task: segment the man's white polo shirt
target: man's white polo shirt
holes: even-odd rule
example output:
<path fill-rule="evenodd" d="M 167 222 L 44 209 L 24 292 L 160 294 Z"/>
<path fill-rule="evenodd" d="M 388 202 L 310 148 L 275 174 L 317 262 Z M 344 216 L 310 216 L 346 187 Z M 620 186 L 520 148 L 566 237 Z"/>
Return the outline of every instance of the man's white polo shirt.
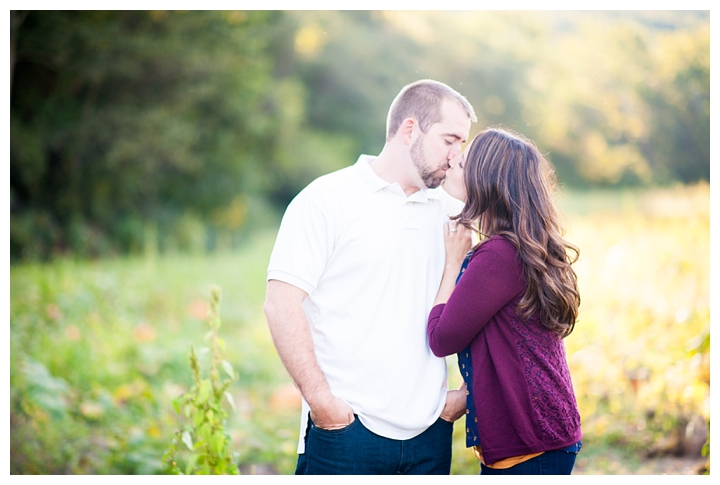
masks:
<path fill-rule="evenodd" d="M 421 433 L 436 421 L 444 405 L 447 389 L 445 360 L 434 356 L 428 347 L 426 335 L 427 317 L 439 287 L 445 260 L 442 226 L 449 216 L 459 213 L 461 204 L 439 189 L 417 191 L 408 198 L 398 184 L 391 184 L 378 177 L 369 165 L 375 158 L 363 154 L 354 165 L 318 178 L 301 191 L 289 205 L 283 218 L 268 268 L 268 280 L 281 280 L 302 289 L 309 295 L 303 304 L 309 323 L 317 360 L 333 394 L 347 402 L 365 426 L 376 434 L 394 439 L 409 439 Z M 304 399 L 298 452 L 303 453 L 308 407 Z"/>

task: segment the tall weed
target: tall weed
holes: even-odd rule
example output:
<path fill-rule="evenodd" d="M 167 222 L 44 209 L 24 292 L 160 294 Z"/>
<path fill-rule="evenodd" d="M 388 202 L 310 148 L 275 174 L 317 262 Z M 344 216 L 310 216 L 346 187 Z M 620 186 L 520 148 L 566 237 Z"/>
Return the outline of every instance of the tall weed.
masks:
<path fill-rule="evenodd" d="M 227 428 L 227 413 L 223 405 L 225 400 L 235 409 L 234 401 L 227 388 L 238 377 L 231 364 L 221 358 L 221 352 L 225 347 L 225 342 L 217 335 L 221 325 L 219 314 L 220 288 L 215 285 L 211 290 L 209 324 L 210 330 L 206 337 L 209 341 L 209 347 L 204 349 L 209 355 L 210 366 L 208 378 L 203 378 L 199 361 L 193 346 L 190 347 L 189 362 L 194 384 L 190 390 L 173 400 L 174 410 L 186 419 L 184 427 L 175 431 L 175 436 L 163 458 L 167 471 L 172 474 L 238 474 L 238 468 L 231 438 Z M 191 453 L 187 459 L 183 472 L 177 464 L 179 443 L 184 444 Z M 229 379 L 221 377 L 219 366 L 227 373 Z"/>

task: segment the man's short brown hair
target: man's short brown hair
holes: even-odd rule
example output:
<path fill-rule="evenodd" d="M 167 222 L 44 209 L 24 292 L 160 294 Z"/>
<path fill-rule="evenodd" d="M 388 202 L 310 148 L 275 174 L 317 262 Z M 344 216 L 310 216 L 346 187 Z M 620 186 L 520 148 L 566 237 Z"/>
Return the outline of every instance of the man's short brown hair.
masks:
<path fill-rule="evenodd" d="M 421 132 L 426 133 L 434 123 L 442 122 L 442 105 L 444 100 L 453 100 L 460 104 L 473 122 L 477 121 L 474 111 L 467 99 L 456 91 L 443 83 L 428 79 L 413 82 L 404 87 L 392 102 L 388 113 L 386 137 L 387 142 L 394 137 L 402 122 L 408 118 L 414 118 L 418 121 Z"/>

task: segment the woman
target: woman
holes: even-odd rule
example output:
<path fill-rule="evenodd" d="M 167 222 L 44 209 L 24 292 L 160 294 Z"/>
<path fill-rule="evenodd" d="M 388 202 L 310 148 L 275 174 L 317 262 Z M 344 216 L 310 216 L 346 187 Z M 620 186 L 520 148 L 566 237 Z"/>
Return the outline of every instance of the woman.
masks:
<path fill-rule="evenodd" d="M 571 266 L 579 255 L 578 249 L 564 240 L 552 197 L 555 186 L 553 169 L 530 141 L 508 130 L 491 128 L 477 135 L 460 161 L 448 170 L 443 187 L 450 195 L 466 202 L 463 210 L 446 229 L 446 266 L 435 304 L 429 316 L 428 333 L 430 347 L 435 355 L 443 357 L 457 352 L 460 370 L 467 386 L 467 446 L 473 448 L 481 464 L 481 474 L 570 474 L 581 445 L 580 418 L 565 355 L 563 339 L 573 331 L 580 301 L 576 276 Z M 479 233 L 480 243 L 469 253 L 472 231 Z"/>

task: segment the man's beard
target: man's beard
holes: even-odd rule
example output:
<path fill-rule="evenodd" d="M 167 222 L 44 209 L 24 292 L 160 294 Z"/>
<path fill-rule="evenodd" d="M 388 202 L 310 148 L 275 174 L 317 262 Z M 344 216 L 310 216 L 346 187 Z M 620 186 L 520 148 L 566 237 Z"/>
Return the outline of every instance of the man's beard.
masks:
<path fill-rule="evenodd" d="M 427 160 L 425 156 L 425 152 L 422 144 L 424 140 L 424 135 L 421 135 L 412 146 L 410 152 L 411 159 L 421 178 L 427 188 L 436 188 L 440 186 L 445 177 L 445 173 L 441 168 L 434 171 L 430 170 Z"/>

